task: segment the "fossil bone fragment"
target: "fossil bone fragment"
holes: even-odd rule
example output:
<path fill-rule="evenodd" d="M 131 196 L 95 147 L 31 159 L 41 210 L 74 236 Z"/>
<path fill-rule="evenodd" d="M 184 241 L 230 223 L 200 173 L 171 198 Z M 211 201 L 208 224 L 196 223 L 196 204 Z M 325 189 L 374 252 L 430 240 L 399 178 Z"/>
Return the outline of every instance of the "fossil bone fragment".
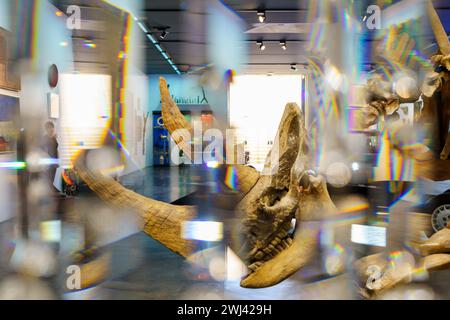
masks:
<path fill-rule="evenodd" d="M 395 82 L 396 92 L 392 89 L 393 84 L 382 79 L 380 75 L 373 76 L 367 83 L 367 104 L 363 111 L 363 116 L 360 120 L 362 127 L 367 128 L 377 123 L 379 119 L 391 114 L 398 109 L 399 103 L 416 101 L 420 92 L 423 98 L 423 108 L 418 121 L 427 132 L 429 137 L 432 142 L 431 149 L 439 155 L 440 159 L 445 160 L 450 156 L 450 134 L 448 130 L 450 118 L 450 42 L 438 15 L 431 2 L 427 1 L 426 10 L 438 47 L 438 52 L 430 58 L 435 68 L 424 70 L 425 75 L 420 85 L 409 88 L 412 93 L 408 99 L 401 98 L 398 92 L 399 86 L 399 81 Z M 399 47 L 386 46 L 383 56 L 387 57 L 392 64 L 397 65 L 408 74 L 413 74 L 406 68 L 406 63 L 399 55 L 405 50 L 399 43 L 407 41 L 409 49 L 415 42 L 405 34 L 400 34 L 398 39 Z M 416 155 L 417 160 L 423 160 L 423 155 Z M 430 160 L 427 154 L 425 160 Z"/>
<path fill-rule="evenodd" d="M 419 246 L 420 251 L 423 256 L 427 256 L 431 254 L 440 253 L 450 253 L 450 229 L 445 228 L 440 230 L 434 234 L 422 244 Z"/>
<path fill-rule="evenodd" d="M 430 58 L 435 64 L 435 71 L 428 73 L 422 86 L 422 90 L 424 94 L 424 106 L 421 121 L 431 129 L 433 140 L 437 142 L 436 147 L 440 153 L 440 158 L 444 160 L 448 159 L 450 152 L 450 135 L 448 131 L 450 119 L 450 42 L 443 26 L 430 0 L 427 4 L 427 11 L 431 26 L 439 49 L 439 53 Z"/>
<path fill-rule="evenodd" d="M 444 228 L 433 235 L 417 247 L 424 258 L 419 259 L 417 263 L 414 263 L 414 258 L 408 251 L 402 251 L 400 255 L 409 256 L 409 263 L 389 264 L 386 256 L 382 254 L 377 254 L 365 257 L 355 262 L 354 267 L 360 281 L 363 285 L 364 289 L 364 296 L 374 298 L 399 284 L 411 282 L 417 272 L 422 273 L 446 269 L 450 267 L 450 229 Z M 375 277 L 376 285 L 372 284 L 368 279 L 375 268 L 379 271 L 379 277 Z"/>
<path fill-rule="evenodd" d="M 429 71 L 426 75 L 420 89 L 423 95 L 424 106 L 419 121 L 431 131 L 432 141 L 437 141 L 436 151 L 440 152 L 440 161 L 425 161 L 419 164 L 421 174 L 425 173 L 435 180 L 444 180 L 449 179 L 448 166 L 443 160 L 447 159 L 450 153 L 450 135 L 448 131 L 450 115 L 450 42 L 439 18 L 431 2 L 426 3 L 428 16 L 439 48 L 439 53 L 431 57 L 431 61 L 435 64 L 435 70 Z M 394 268 L 388 264 L 385 255 L 369 256 L 357 261 L 354 266 L 366 290 L 370 292 L 369 296 L 373 297 L 401 283 L 410 282 L 413 278 L 416 271 L 431 271 L 450 268 L 450 232 L 449 228 L 444 228 L 419 245 L 418 249 L 423 257 L 411 268 L 406 266 Z M 381 272 L 380 281 L 376 287 L 368 288 L 366 281 L 368 277 L 367 271 L 370 265 L 376 266 Z M 368 113 L 376 114 L 376 111 L 369 109 Z M 438 174 L 431 174 L 426 171 L 433 171 Z M 378 120 L 371 119 L 373 124 Z M 405 250 L 404 254 L 408 254 Z"/>

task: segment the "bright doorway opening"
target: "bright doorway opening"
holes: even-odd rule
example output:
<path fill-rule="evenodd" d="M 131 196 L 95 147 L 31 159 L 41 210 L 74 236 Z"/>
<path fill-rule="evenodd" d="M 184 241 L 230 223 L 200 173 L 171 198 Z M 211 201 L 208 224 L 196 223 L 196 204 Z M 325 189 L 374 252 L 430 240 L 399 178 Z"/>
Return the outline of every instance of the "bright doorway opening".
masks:
<path fill-rule="evenodd" d="M 244 147 L 249 164 L 260 170 L 262 170 L 266 156 L 271 149 L 285 106 L 289 102 L 296 102 L 303 111 L 305 109 L 302 104 L 303 88 L 303 75 L 274 75 L 270 76 L 262 75 L 244 75 L 235 77 L 233 82 L 230 86 L 229 97 L 229 105 L 230 123 L 233 128 L 236 129 L 237 143 L 244 143 Z"/>

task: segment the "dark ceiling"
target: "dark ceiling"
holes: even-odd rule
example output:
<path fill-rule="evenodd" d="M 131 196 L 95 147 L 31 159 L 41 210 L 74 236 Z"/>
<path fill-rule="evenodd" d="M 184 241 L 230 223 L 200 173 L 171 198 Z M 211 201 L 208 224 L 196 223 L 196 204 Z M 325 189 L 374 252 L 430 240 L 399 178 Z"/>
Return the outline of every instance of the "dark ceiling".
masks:
<path fill-rule="evenodd" d="M 275 26 L 269 24 L 285 24 L 270 32 L 263 30 L 244 34 L 248 52 L 248 63 L 245 67 L 245 71 L 249 73 L 289 73 L 292 62 L 300 65 L 306 63 L 306 52 L 309 42 L 308 19 L 310 0 L 225 0 L 220 1 L 238 16 L 243 21 L 244 29 L 248 31 L 256 27 L 267 26 Z M 209 64 L 207 53 L 206 12 L 205 0 L 145 0 L 142 12 L 138 13 L 138 17 L 152 33 L 182 72 L 191 71 Z M 145 51 L 144 58 L 145 72 L 151 74 L 165 74 L 176 73 L 156 48 L 143 34 L 142 42 Z M 83 17 L 96 17 L 101 1 L 73 0 L 51 0 L 54 4 L 63 9 L 69 4 L 82 3 Z M 438 0 L 433 2 L 443 22 L 446 29 L 450 31 L 450 0 Z M 82 51 L 76 58 L 87 60 L 96 58 L 94 54 L 84 48 L 75 48 Z M 102 37 L 101 33 L 90 31 L 79 31 L 73 37 Z M 433 39 L 431 34 L 424 30 L 416 30 L 417 36 L 422 37 L 426 43 L 431 43 Z M 257 23 L 257 10 L 265 10 L 267 18 L 264 24 Z M 360 0 L 361 8 L 365 8 L 369 5 L 378 2 L 374 0 Z M 168 28 L 169 34 L 163 39 L 158 38 L 163 28 Z M 285 31 L 292 26 L 302 29 L 301 32 L 290 33 Z M 264 41 L 266 48 L 263 52 L 255 43 L 260 40 Z M 281 50 L 279 40 L 287 40 L 287 50 Z M 369 45 L 373 39 L 373 34 L 367 33 L 365 40 Z M 364 55 L 364 63 L 372 63 L 370 55 Z"/>
<path fill-rule="evenodd" d="M 122 30 L 122 11 L 111 6 L 100 0 L 52 0 L 50 1 L 65 14 L 68 6 L 73 5 L 79 6 L 81 10 L 82 30 L 72 30 L 72 43 L 74 51 L 74 59 L 75 69 L 80 72 L 87 73 L 106 73 L 111 74 L 113 66 L 113 62 L 117 60 L 117 53 L 120 43 L 120 34 Z M 95 48 L 87 46 L 85 42 L 87 40 L 95 43 Z M 141 39 L 146 40 L 144 34 Z"/>
<path fill-rule="evenodd" d="M 240 17 L 248 30 L 258 26 L 257 10 L 265 10 L 267 18 L 265 23 L 280 24 L 304 24 L 305 31 L 300 33 L 272 32 L 245 33 L 249 53 L 246 73 L 265 73 L 269 72 L 282 73 L 290 72 L 290 63 L 306 64 L 306 51 L 309 44 L 308 19 L 310 0 L 223 0 L 222 3 L 226 5 Z M 188 9 L 193 1 L 171 0 L 146 0 L 143 18 L 149 26 L 170 27 L 170 33 L 160 42 L 181 69 L 186 70 L 208 64 L 207 49 L 205 30 L 201 17 L 205 15 L 205 11 L 197 8 L 195 13 L 190 13 Z M 166 62 L 158 58 L 158 53 L 149 46 L 146 50 L 148 59 L 146 65 L 147 73 L 157 73 L 174 72 L 165 66 Z M 432 1 L 444 23 L 446 30 L 450 30 L 450 1 L 446 0 Z M 416 36 L 424 38 L 425 42 L 433 42 L 432 35 L 424 30 L 418 30 Z M 377 1 L 359 0 L 360 8 L 366 8 Z M 256 44 L 259 39 L 265 42 L 266 49 L 262 52 Z M 287 40 L 287 50 L 281 50 L 279 40 Z M 368 44 L 373 40 L 373 33 L 367 33 L 365 40 Z M 364 55 L 363 63 L 372 63 L 370 55 Z M 191 21 L 196 21 L 201 24 L 193 28 Z"/>
<path fill-rule="evenodd" d="M 146 1 L 143 18 L 150 27 L 157 26 L 170 26 L 170 33 L 160 42 L 182 71 L 199 68 L 209 63 L 207 55 L 207 38 L 205 22 L 206 12 L 205 6 L 197 6 L 192 10 L 192 1 L 168 0 L 154 1 Z M 301 64 L 306 62 L 304 55 L 308 37 L 306 33 L 245 33 L 248 56 L 248 64 L 245 70 L 250 73 L 289 72 L 291 63 Z M 307 21 L 308 0 L 299 1 L 279 0 L 266 1 L 246 0 L 226 0 L 221 2 L 241 18 L 246 30 L 253 29 L 255 24 L 260 26 L 257 17 L 257 10 L 265 10 L 267 18 L 266 22 L 275 23 L 303 23 Z M 151 57 L 147 62 L 146 69 L 148 73 L 161 73 L 169 71 L 164 66 L 164 61 L 153 55 L 153 51 L 151 47 L 147 49 L 147 56 Z M 263 52 L 256 44 L 256 40 L 263 40 L 266 48 Z M 279 44 L 280 40 L 287 40 L 287 50 L 282 50 Z"/>

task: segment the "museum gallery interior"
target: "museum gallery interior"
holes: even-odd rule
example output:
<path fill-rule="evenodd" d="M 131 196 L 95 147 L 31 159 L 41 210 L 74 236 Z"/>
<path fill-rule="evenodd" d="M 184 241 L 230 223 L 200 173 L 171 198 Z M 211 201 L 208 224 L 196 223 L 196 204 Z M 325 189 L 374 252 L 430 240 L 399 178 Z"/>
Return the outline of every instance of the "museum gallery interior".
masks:
<path fill-rule="evenodd" d="M 450 1 L 446 0 L 108 0 L 0 0 L 0 300 L 32 299 L 69 300 L 309 300 L 313 299 L 380 300 L 450 300 Z"/>

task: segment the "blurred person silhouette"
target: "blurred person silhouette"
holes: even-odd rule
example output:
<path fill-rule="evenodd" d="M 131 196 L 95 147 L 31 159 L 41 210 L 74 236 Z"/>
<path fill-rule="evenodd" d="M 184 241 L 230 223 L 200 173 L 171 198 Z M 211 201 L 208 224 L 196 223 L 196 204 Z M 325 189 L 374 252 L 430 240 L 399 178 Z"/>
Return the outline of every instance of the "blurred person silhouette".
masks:
<path fill-rule="evenodd" d="M 52 121 L 47 121 L 44 126 L 45 128 L 45 134 L 43 137 L 41 146 L 44 151 L 48 154 L 50 158 L 54 160 L 58 159 L 58 143 L 57 139 L 55 126 Z M 51 186 L 51 190 L 56 191 L 56 189 L 53 185 L 53 183 L 58 166 L 56 161 L 49 165 L 47 172 L 49 181 Z"/>

